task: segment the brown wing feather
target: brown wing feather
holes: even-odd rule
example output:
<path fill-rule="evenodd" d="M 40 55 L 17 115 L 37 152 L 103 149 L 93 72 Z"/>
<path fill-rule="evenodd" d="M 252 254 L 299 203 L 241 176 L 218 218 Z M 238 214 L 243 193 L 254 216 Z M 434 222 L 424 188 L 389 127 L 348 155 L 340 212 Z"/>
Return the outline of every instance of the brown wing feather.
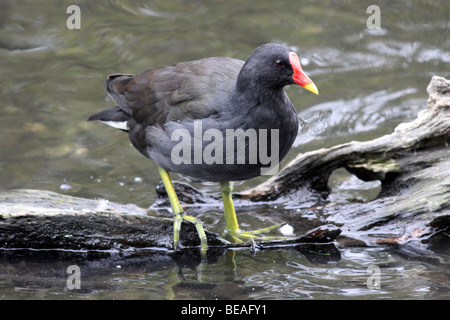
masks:
<path fill-rule="evenodd" d="M 189 62 L 182 63 L 172 66 L 148 70 L 136 75 L 122 74 L 116 74 L 108 76 L 105 86 L 108 93 L 121 109 L 132 116 L 137 123 L 141 123 L 144 127 L 158 124 L 162 125 L 168 121 L 185 121 L 191 119 L 201 119 L 218 113 L 223 108 L 227 108 L 223 104 L 224 97 L 229 95 L 230 90 L 234 90 L 237 76 L 244 62 L 240 60 L 228 58 L 208 58 Z"/>

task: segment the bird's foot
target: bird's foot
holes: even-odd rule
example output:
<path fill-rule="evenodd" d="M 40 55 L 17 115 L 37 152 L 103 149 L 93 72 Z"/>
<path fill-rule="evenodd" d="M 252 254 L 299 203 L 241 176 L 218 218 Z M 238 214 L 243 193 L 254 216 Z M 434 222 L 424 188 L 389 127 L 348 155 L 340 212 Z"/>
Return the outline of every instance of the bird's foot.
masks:
<path fill-rule="evenodd" d="M 200 252 L 202 256 L 206 256 L 207 246 L 207 238 L 201 220 L 195 217 L 187 215 L 182 212 L 174 215 L 174 250 L 177 250 L 179 246 L 179 241 L 180 237 L 179 235 L 181 227 L 182 220 L 192 223 L 196 228 L 200 241 Z"/>
<path fill-rule="evenodd" d="M 289 239 L 293 237 L 287 236 L 273 236 L 265 235 L 263 234 L 279 228 L 287 224 L 276 224 L 278 225 L 273 225 L 269 227 L 250 231 L 232 230 L 227 230 L 225 237 L 230 241 L 234 243 L 242 243 L 252 241 L 267 241 L 278 240 Z"/>

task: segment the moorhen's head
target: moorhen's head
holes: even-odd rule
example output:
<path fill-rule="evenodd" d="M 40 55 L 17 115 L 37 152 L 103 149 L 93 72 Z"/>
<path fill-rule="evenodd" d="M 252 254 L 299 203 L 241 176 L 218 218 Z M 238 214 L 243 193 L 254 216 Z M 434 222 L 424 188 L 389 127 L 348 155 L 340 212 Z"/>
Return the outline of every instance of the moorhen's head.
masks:
<path fill-rule="evenodd" d="M 243 83 L 248 84 L 252 83 L 255 87 L 261 87 L 265 89 L 280 89 L 287 85 L 297 84 L 314 93 L 318 94 L 317 88 L 310 78 L 303 72 L 298 55 L 293 50 L 282 44 L 270 43 L 257 47 L 244 64 L 238 78 L 238 87 Z"/>

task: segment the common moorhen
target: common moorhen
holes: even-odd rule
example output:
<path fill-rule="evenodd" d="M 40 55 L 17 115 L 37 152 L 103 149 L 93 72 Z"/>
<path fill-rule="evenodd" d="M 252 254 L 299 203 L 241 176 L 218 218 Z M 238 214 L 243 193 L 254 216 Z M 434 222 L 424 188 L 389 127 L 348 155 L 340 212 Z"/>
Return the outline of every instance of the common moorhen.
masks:
<path fill-rule="evenodd" d="M 318 95 L 316 86 L 303 71 L 297 53 L 282 44 L 268 43 L 255 49 L 246 61 L 223 57 L 212 57 L 145 71 L 139 74 L 114 74 L 108 76 L 105 85 L 106 91 L 117 106 L 100 112 L 88 118 L 128 132 L 132 145 L 141 153 L 156 163 L 166 189 L 174 213 L 174 249 L 178 248 L 180 227 L 183 220 L 195 224 L 201 243 L 201 252 L 206 252 L 207 242 L 201 221 L 185 214 L 179 202 L 168 172 L 172 171 L 201 180 L 220 182 L 225 216 L 227 233 L 234 242 L 254 237 L 257 233 L 240 231 L 231 197 L 232 181 L 244 180 L 273 172 L 292 146 L 298 131 L 298 121 L 296 111 L 283 88 L 287 85 L 297 84 Z"/>

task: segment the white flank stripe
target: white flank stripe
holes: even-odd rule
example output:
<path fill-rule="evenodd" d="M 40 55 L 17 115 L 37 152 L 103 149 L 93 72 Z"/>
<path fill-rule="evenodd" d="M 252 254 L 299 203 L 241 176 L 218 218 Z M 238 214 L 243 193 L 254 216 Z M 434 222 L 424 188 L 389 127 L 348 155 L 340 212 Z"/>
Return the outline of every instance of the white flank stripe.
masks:
<path fill-rule="evenodd" d="M 120 122 L 116 121 L 101 121 L 100 119 L 100 122 L 117 129 L 124 130 L 128 131 L 129 129 L 127 125 L 127 121 Z"/>

